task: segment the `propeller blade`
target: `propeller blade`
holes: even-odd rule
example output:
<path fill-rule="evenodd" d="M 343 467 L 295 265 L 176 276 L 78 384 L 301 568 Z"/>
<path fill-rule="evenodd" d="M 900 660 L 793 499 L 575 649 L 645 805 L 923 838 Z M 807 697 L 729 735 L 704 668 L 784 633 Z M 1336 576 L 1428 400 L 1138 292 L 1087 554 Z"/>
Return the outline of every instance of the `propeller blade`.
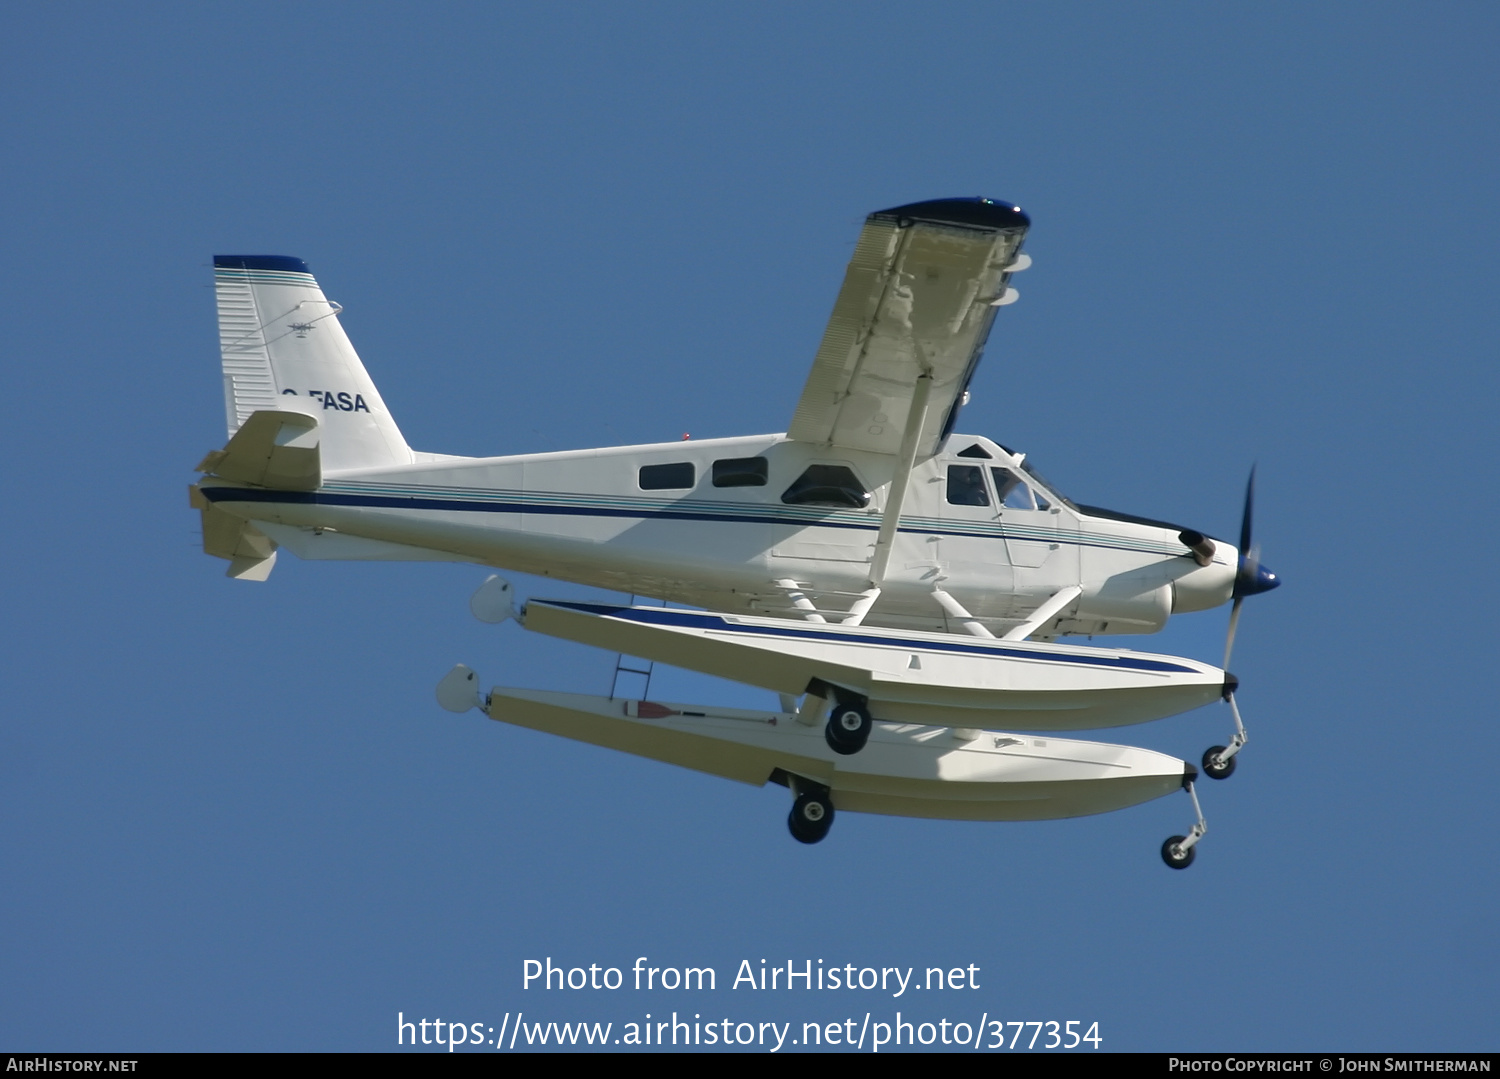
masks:
<path fill-rule="evenodd" d="M 1223 667 L 1227 672 L 1236 634 L 1244 596 L 1254 588 L 1259 574 L 1259 550 L 1253 548 L 1253 509 L 1256 466 L 1252 465 L 1247 483 L 1240 534 L 1240 541 L 1235 581 L 1232 594 L 1234 598 L 1227 630 Z"/>
<path fill-rule="evenodd" d="M 1236 597 L 1233 602 L 1227 633 L 1224 657 L 1222 667 L 1227 673 L 1237 630 L 1243 597 Z"/>
<path fill-rule="evenodd" d="M 1253 543 L 1253 506 L 1256 468 L 1252 467 L 1246 490 L 1240 537 L 1240 545 L 1237 568 L 1231 596 L 1237 601 L 1248 595 L 1253 595 L 1276 588 L 1280 583 L 1279 578 L 1261 564 L 1259 547 Z"/>
<path fill-rule="evenodd" d="M 1256 468 L 1253 464 L 1247 485 L 1242 520 L 1240 536 L 1240 553 L 1243 557 L 1250 549 L 1252 541 L 1252 526 L 1254 491 Z"/>
<path fill-rule="evenodd" d="M 1246 596 L 1259 594 L 1279 586 L 1280 580 L 1275 573 L 1268 570 L 1261 564 L 1260 547 L 1253 542 L 1253 510 L 1256 467 L 1252 466 L 1247 485 L 1241 526 L 1238 562 L 1232 593 L 1233 601 L 1227 632 L 1223 667 L 1227 671 L 1235 640 L 1243 601 Z"/>

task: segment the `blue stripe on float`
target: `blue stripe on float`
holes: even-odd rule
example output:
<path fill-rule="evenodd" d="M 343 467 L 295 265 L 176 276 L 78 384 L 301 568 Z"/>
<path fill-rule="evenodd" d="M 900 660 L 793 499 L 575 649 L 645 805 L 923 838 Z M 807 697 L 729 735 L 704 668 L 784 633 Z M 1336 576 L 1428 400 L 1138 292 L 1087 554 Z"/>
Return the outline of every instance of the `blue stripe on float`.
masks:
<path fill-rule="evenodd" d="M 945 642 L 880 635 L 869 632 L 858 633 L 842 632 L 832 628 L 812 629 L 789 623 L 787 627 L 732 623 L 722 616 L 702 613 L 558 601 L 534 601 L 549 606 L 650 625 L 672 626 L 788 638 L 882 645 L 916 651 L 935 651 L 1029 660 L 1054 661 L 1093 666 L 1163 672 L 1200 673 L 1196 668 L 1136 657 L 1109 657 L 1013 648 L 1004 646 Z"/>

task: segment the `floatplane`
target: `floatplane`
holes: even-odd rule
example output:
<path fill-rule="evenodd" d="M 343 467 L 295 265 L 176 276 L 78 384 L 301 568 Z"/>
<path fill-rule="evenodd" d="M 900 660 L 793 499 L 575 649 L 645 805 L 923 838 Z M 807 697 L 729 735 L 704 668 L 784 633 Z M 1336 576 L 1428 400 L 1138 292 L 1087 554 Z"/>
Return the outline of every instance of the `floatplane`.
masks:
<path fill-rule="evenodd" d="M 482 693 L 476 673 L 459 665 L 438 684 L 441 705 L 755 784 L 783 783 L 794 796 L 788 827 L 802 843 L 822 840 L 837 810 L 972 820 L 1034 820 L 1112 811 L 1185 788 L 1197 818 L 1189 831 L 1162 844 L 1166 864 L 1185 868 L 1205 830 L 1191 763 L 1144 749 L 1058 737 L 1059 733 L 1145 723 L 1224 699 L 1234 722 L 1233 735 L 1201 757 L 1210 777 L 1228 777 L 1247 739 L 1227 667 L 1242 600 L 1280 584 L 1251 548 L 1252 472 L 1238 546 L 1179 525 L 1072 502 L 1045 479 L 1024 454 L 955 426 L 994 319 L 1019 296 L 1011 278 L 1028 267 L 1026 213 L 1009 202 L 971 197 L 913 203 L 867 217 L 806 384 L 786 433 L 483 458 L 411 450 L 343 330 L 338 312 L 301 260 L 283 256 L 216 256 L 214 264 L 229 441 L 200 462 L 190 501 L 201 512 L 205 552 L 229 561 L 229 577 L 266 581 L 282 547 L 305 559 L 457 561 L 545 576 L 659 600 L 657 605 L 518 600 L 507 580 L 492 575 L 470 599 L 476 617 L 774 691 L 774 712 L 498 687 Z M 1058 639 L 1157 632 L 1173 614 L 1205 610 L 1233 603 L 1223 665 Z"/>

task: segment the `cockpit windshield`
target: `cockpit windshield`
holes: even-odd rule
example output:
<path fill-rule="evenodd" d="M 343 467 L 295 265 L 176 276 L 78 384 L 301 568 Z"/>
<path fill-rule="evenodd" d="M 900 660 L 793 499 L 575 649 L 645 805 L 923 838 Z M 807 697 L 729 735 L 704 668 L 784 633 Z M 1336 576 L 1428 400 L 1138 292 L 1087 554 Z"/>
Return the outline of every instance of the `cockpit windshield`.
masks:
<path fill-rule="evenodd" d="M 1056 487 L 1047 480 L 1031 463 L 1027 458 L 1023 457 L 1019 465 L 1038 489 L 1038 497 L 1044 491 L 1051 496 L 1055 501 L 1065 505 L 1076 512 L 1081 512 L 1078 507 L 1073 501 L 1059 493 Z M 1002 449 L 1016 457 L 1016 451 L 1002 445 Z"/>
<path fill-rule="evenodd" d="M 1003 507 L 1011 509 L 1040 510 L 1050 509 L 1051 505 L 1046 496 L 1011 470 L 1006 468 L 995 467 L 991 469 L 1000 503 Z"/>

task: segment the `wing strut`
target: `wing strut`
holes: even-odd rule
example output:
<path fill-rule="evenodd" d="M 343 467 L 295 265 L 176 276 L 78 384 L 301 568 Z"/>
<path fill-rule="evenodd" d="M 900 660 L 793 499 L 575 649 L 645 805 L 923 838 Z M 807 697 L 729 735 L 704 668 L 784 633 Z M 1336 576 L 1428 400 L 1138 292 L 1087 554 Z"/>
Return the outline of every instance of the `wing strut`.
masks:
<path fill-rule="evenodd" d="M 853 611 L 843 624 L 858 625 L 878 598 L 892 552 L 904 500 L 909 486 L 920 437 L 926 417 L 933 379 L 930 368 L 917 377 L 900 448 L 893 472 L 884 513 L 871 559 L 869 583 L 870 587 L 856 604 Z"/>
<path fill-rule="evenodd" d="M 932 596 L 948 615 L 960 620 L 966 631 L 975 636 L 993 639 L 994 634 L 965 609 L 957 599 L 943 589 L 934 587 Z"/>
<path fill-rule="evenodd" d="M 1049 620 L 1058 614 L 1070 603 L 1082 593 L 1081 586 L 1071 585 L 1060 590 L 1045 601 L 1035 610 L 1027 621 L 1005 633 L 1002 639 L 1009 640 L 1024 640 Z"/>
<path fill-rule="evenodd" d="M 802 613 L 803 618 L 810 622 L 824 623 L 826 620 L 796 582 L 789 578 L 776 580 L 772 583 L 785 592 L 795 608 Z"/>

